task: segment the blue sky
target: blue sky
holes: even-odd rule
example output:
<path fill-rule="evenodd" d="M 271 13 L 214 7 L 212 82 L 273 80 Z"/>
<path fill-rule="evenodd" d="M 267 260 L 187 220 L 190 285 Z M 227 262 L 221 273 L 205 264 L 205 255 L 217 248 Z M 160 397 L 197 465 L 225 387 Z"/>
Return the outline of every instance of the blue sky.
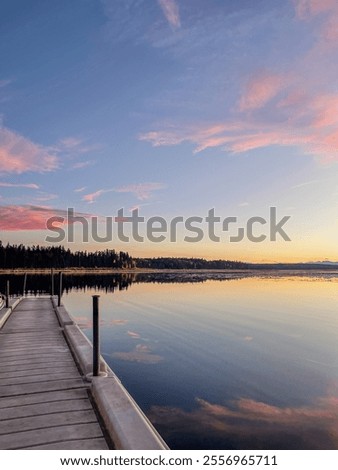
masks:
<path fill-rule="evenodd" d="M 193 0 L 129 0 L 35 1 L 3 0 L 1 8 L 0 57 L 2 66 L 0 80 L 0 237 L 4 242 L 44 243 L 46 217 L 73 206 L 78 213 L 113 217 L 122 206 L 126 213 L 137 206 L 144 217 L 206 216 L 208 209 L 214 208 L 220 217 L 235 216 L 242 222 L 253 216 L 267 216 L 269 207 L 275 206 L 281 216 L 291 215 L 288 230 L 292 242 L 236 243 L 215 243 L 205 240 L 198 245 L 183 243 L 113 243 L 97 246 L 92 241 L 85 248 L 78 238 L 72 249 L 120 248 L 141 256 L 203 256 L 209 258 L 227 257 L 257 261 L 337 259 L 337 224 L 338 94 L 337 86 L 338 8 L 336 0 Z"/>

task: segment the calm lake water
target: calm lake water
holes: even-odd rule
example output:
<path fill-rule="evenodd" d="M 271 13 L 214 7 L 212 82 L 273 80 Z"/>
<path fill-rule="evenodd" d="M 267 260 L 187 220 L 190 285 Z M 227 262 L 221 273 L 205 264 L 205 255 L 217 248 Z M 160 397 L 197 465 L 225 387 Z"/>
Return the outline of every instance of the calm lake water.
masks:
<path fill-rule="evenodd" d="M 126 290 L 117 290 L 113 293 L 92 289 L 73 291 L 64 296 L 64 303 L 87 335 L 91 338 L 91 295 L 100 293 L 102 354 L 170 446 L 175 449 L 338 449 L 338 283 L 337 278 L 279 277 L 275 278 L 249 278 L 229 280 L 207 280 L 203 282 L 150 282 L 134 283 Z"/>
<path fill-rule="evenodd" d="M 101 353 L 172 449 L 338 449 L 338 278 L 334 276 L 251 277 L 228 279 L 220 274 L 215 276 L 194 275 L 129 276 L 67 277 L 63 302 L 85 333 L 91 340 L 91 295 L 100 293 L 101 329 Z"/>

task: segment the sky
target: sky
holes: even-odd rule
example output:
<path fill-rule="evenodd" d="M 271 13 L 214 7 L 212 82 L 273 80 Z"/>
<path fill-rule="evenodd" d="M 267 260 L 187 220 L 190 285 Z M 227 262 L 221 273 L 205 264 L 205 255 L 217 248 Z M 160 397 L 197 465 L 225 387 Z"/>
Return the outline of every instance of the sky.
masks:
<path fill-rule="evenodd" d="M 219 218 L 236 217 L 238 221 L 228 232 L 221 232 L 219 242 L 209 240 L 206 222 L 200 225 L 204 231 L 203 240 L 193 243 L 185 241 L 186 231 L 182 224 L 178 224 L 176 241 L 166 238 L 161 243 L 148 240 L 123 242 L 116 238 L 100 243 L 89 237 L 88 243 L 83 241 L 81 224 L 75 224 L 75 240 L 61 242 L 73 250 L 121 249 L 135 256 L 194 256 L 215 259 L 222 258 L 256 262 L 338 260 L 338 7 L 337 0 L 167 0 L 2 0 L 0 22 L 0 237 L 3 242 L 48 245 L 60 242 L 45 240 L 51 233 L 46 227 L 49 217 L 65 217 L 69 207 L 80 217 L 98 217 L 101 234 L 105 233 L 106 217 L 115 217 L 122 207 L 126 217 L 136 208 L 146 220 L 157 215 L 169 222 L 175 217 L 206 217 L 211 208 Z M 246 235 L 237 243 L 229 239 L 253 217 L 264 217 L 268 224 L 254 226 L 254 233 L 267 235 L 263 242 L 252 242 Z M 269 238 L 270 207 L 276 207 L 278 219 L 289 216 L 284 227 L 290 242 L 278 235 L 275 241 Z"/>

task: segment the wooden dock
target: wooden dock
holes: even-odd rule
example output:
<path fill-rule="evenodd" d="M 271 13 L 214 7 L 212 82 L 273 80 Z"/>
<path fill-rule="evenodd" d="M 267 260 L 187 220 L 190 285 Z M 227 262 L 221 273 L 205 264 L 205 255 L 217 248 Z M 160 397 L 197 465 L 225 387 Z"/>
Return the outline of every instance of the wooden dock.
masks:
<path fill-rule="evenodd" d="M 88 394 L 88 385 L 78 369 L 58 321 L 50 298 L 46 297 L 24 298 L 14 310 L 0 332 L 0 449 L 107 449 L 111 446 L 105 436 L 99 419 Z"/>

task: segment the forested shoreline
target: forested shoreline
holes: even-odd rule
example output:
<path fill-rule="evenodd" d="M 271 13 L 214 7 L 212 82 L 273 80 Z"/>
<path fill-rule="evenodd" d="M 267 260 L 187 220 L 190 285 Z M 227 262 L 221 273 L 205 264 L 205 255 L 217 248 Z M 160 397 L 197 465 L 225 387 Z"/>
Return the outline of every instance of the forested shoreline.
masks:
<path fill-rule="evenodd" d="M 37 245 L 32 247 L 21 245 L 13 245 L 9 244 L 5 245 L 0 240 L 0 269 L 47 269 L 52 268 L 59 269 L 76 268 L 81 269 L 85 268 L 90 269 L 132 269 L 136 268 L 145 269 L 234 269 L 245 269 L 249 266 L 246 263 L 227 260 L 206 260 L 202 258 L 181 258 L 169 257 L 147 258 L 134 258 L 127 252 L 111 250 L 107 250 L 91 252 L 87 251 L 72 251 L 61 246 L 46 247 Z"/>

